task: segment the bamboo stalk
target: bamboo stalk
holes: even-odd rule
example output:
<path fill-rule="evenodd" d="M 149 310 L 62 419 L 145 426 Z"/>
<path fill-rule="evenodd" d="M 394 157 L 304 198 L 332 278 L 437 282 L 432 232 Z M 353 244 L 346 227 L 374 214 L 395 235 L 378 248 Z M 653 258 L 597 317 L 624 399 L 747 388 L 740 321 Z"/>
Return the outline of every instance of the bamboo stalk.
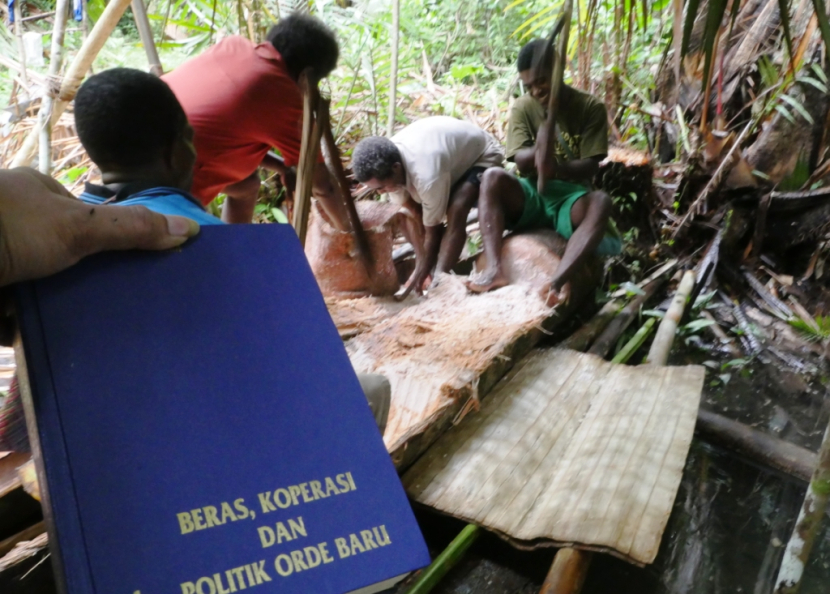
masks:
<path fill-rule="evenodd" d="M 481 531 L 479 527 L 473 524 L 468 524 L 437 558 L 428 566 L 408 590 L 406 594 L 425 594 L 431 591 L 446 574 L 454 567 L 480 535 Z"/>
<path fill-rule="evenodd" d="M 14 35 L 16 36 L 18 45 L 19 60 L 21 65 L 21 72 L 23 85 L 28 88 L 29 85 L 26 62 L 26 56 L 25 47 L 22 35 L 22 12 L 20 4 L 22 0 L 15 0 L 13 9 L 14 21 Z"/>
<path fill-rule="evenodd" d="M 131 0 L 131 6 L 134 18 L 139 34 L 143 46 L 150 66 L 150 72 L 157 76 L 161 76 L 164 72 L 156 47 L 146 10 L 143 0 Z"/>
<path fill-rule="evenodd" d="M 649 318 L 645 323 L 614 357 L 610 362 L 622 364 L 626 363 L 630 358 L 645 342 L 650 335 L 655 324 L 655 318 Z"/>
<path fill-rule="evenodd" d="M 685 272 L 677 291 L 659 327 L 646 359 L 646 364 L 662 366 L 666 364 L 674 339 L 678 325 L 686 306 L 690 294 L 694 287 L 695 273 L 690 270 Z"/>
<path fill-rule="evenodd" d="M 293 225 L 302 245 L 305 245 L 311 201 L 312 186 L 317 153 L 320 145 L 321 130 L 319 124 L 319 108 L 320 100 L 316 80 L 311 80 L 309 70 L 301 74 L 299 83 L 304 95 L 303 134 L 297 174 L 297 184 L 294 199 Z"/>
<path fill-rule="evenodd" d="M 399 23 L 400 17 L 400 0 L 393 0 L 392 13 L 392 46 L 389 107 L 387 129 L 387 136 L 392 136 L 394 131 L 397 97 L 396 99 L 397 89 L 398 61 L 399 55 L 399 39 L 400 27 Z"/>
<path fill-rule="evenodd" d="M 53 127 L 60 116 L 65 110 L 69 102 L 73 99 L 80 85 L 94 60 L 116 26 L 131 0 L 111 0 L 106 7 L 79 51 L 64 75 L 58 96 L 52 105 L 51 122 Z M 12 161 L 11 168 L 30 165 L 37 149 L 40 127 L 35 125 L 26 138 Z"/>
<path fill-rule="evenodd" d="M 539 594 L 576 594 L 581 591 L 593 556 L 593 552 L 569 548 L 561 548 L 557 553 Z"/>
<path fill-rule="evenodd" d="M 57 83 L 62 63 L 65 32 L 69 8 L 69 0 L 57 0 L 51 44 L 51 51 L 48 78 L 48 84 L 38 116 L 39 136 L 39 148 L 38 167 L 40 172 L 46 175 L 51 175 L 51 155 L 52 149 L 51 140 L 53 123 L 51 117 L 54 99 L 58 91 Z"/>
<path fill-rule="evenodd" d="M 809 560 L 810 554 L 830 497 L 830 425 L 827 426 L 818 456 L 818 462 L 812 475 L 795 527 L 785 550 L 774 589 L 775 594 L 795 594 L 799 590 L 805 568 Z"/>
<path fill-rule="evenodd" d="M 368 278 L 373 278 L 374 274 L 373 259 L 365 232 L 356 209 L 355 203 L 352 197 L 350 187 L 343 166 L 339 150 L 336 144 L 331 125 L 329 108 L 330 104 L 329 100 L 320 100 L 320 112 L 323 116 L 318 124 L 322 130 L 323 141 L 322 147 L 327 164 L 336 181 L 349 218 L 358 256 L 366 270 Z"/>

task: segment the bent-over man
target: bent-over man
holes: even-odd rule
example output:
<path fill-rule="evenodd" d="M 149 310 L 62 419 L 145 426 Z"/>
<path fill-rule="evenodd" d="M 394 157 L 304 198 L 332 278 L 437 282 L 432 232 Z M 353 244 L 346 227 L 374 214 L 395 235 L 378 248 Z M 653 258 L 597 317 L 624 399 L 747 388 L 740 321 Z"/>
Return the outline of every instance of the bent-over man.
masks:
<path fill-rule="evenodd" d="M 221 216 L 226 223 L 251 223 L 260 185 L 259 166 L 278 172 L 287 191 L 293 190 L 294 180 L 293 167 L 297 165 L 301 146 L 303 110 L 303 99 L 298 83 L 301 73 L 308 71 L 315 84 L 330 73 L 336 65 L 339 49 L 333 32 L 316 18 L 305 15 L 293 15 L 282 19 L 269 31 L 266 43 L 256 44 L 240 36 L 228 37 L 197 57 L 191 59 L 163 77 L 177 96 L 194 130 L 194 143 L 197 153 L 194 177 L 193 193 L 206 205 L 221 192 L 228 195 Z M 343 202 L 335 191 L 324 163 L 319 159 L 314 174 L 313 195 L 320 200 L 335 227 L 342 231 L 350 229 Z M 275 146 L 281 154 L 281 158 L 269 153 Z"/>
<path fill-rule="evenodd" d="M 407 236 L 416 251 L 416 267 L 403 292 L 403 297 L 413 289 L 420 294 L 427 279 L 434 270 L 438 273 L 448 272 L 457 263 L 465 241 L 467 215 L 478 200 L 482 174 L 489 168 L 502 166 L 504 158 L 503 149 L 491 135 L 470 123 L 446 116 L 433 116 L 414 122 L 390 138 L 370 137 L 358 143 L 353 154 L 353 170 L 358 181 L 373 189 L 388 192 L 392 199 L 400 204 L 405 215 Z"/>

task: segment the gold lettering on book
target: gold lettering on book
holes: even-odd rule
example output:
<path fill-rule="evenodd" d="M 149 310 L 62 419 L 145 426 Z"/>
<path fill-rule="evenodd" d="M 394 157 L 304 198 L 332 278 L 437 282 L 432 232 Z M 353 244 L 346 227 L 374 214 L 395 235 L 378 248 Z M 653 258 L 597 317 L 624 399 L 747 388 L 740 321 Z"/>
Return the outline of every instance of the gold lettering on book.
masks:
<path fill-rule="evenodd" d="M 222 502 L 218 507 L 210 505 L 177 514 L 181 535 L 223 525 L 227 523 L 256 517 L 256 512 L 245 505 L 244 498 L 239 498 L 233 501 L 233 508 L 229 502 Z"/>
<path fill-rule="evenodd" d="M 326 477 L 321 480 L 314 480 L 278 488 L 272 491 L 266 491 L 258 494 L 258 499 L 262 513 L 267 513 L 318 500 L 358 490 L 352 472 L 347 472 L 330 477 Z"/>

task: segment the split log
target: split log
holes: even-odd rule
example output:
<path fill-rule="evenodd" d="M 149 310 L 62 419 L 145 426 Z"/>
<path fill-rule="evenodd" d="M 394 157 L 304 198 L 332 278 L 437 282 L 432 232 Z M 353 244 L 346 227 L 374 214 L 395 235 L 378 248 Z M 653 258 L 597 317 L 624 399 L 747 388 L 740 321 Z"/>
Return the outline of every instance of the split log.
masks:
<path fill-rule="evenodd" d="M 806 449 L 715 413 L 701 409 L 698 413 L 697 424 L 695 430 L 699 437 L 732 451 L 756 463 L 778 470 L 803 481 L 808 481 L 816 464 L 816 454 Z"/>
<path fill-rule="evenodd" d="M 393 237 L 398 225 L 399 208 L 394 204 L 371 201 L 362 201 L 356 204 L 359 219 L 358 223 L 365 232 L 372 262 L 371 275 L 367 273 L 365 261 L 361 258 L 352 232 L 339 231 L 331 225 L 324 211 L 318 207 L 312 209 L 305 252 L 324 297 L 357 298 L 372 295 L 378 296 L 393 295 L 399 288 L 398 276 L 392 258 Z"/>

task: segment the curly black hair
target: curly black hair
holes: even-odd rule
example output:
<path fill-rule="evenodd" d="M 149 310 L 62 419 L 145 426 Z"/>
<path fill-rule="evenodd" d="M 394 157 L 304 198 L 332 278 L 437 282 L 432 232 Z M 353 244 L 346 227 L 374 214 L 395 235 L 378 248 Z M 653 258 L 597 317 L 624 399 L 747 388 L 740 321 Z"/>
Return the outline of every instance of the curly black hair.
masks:
<path fill-rule="evenodd" d="M 334 32 L 320 20 L 309 15 L 295 14 L 282 19 L 268 31 L 266 38 L 280 53 L 292 78 L 298 79 L 303 70 L 310 67 L 318 81 L 326 76 L 335 68 L 339 55 L 339 48 Z"/>
<path fill-rule="evenodd" d="M 547 39 L 537 39 L 527 43 L 520 50 L 517 61 L 517 69 L 519 73 L 530 69 L 538 65 L 541 65 L 549 68 L 553 63 L 553 58 L 555 55 L 555 50 L 549 46 Z"/>
<path fill-rule="evenodd" d="M 391 140 L 385 137 L 374 136 L 366 138 L 358 143 L 353 151 L 352 162 L 353 171 L 357 180 L 362 183 L 371 179 L 384 180 L 389 178 L 393 172 L 393 164 L 402 162 L 402 158 L 398 148 Z"/>
<path fill-rule="evenodd" d="M 85 81 L 78 91 L 74 103 L 75 124 L 79 139 L 92 160 L 100 167 L 133 167 L 148 164 L 173 145 L 187 124 L 187 117 L 174 93 L 164 81 L 153 75 L 139 70 L 126 68 L 113 68 L 94 75 Z"/>

